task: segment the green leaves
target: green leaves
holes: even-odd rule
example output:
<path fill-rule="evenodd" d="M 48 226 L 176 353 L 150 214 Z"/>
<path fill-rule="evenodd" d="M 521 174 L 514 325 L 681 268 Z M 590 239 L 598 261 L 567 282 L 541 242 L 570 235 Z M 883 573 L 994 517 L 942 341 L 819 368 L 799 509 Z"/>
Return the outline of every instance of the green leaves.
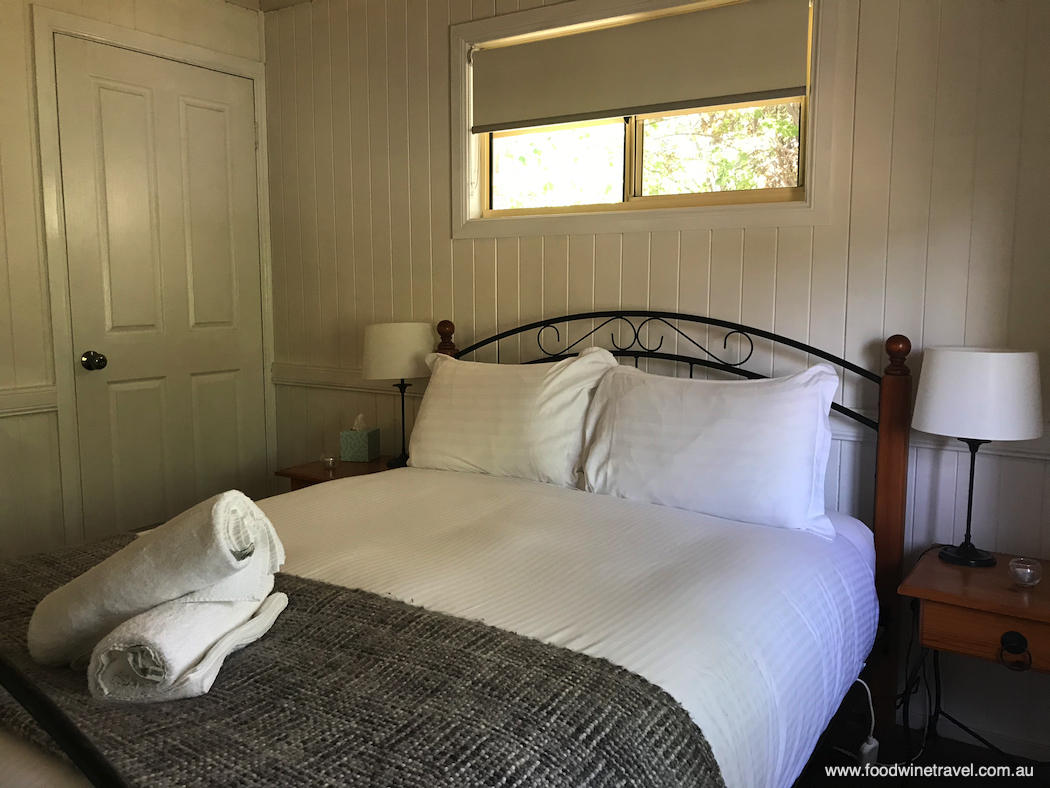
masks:
<path fill-rule="evenodd" d="M 798 186 L 798 167 L 800 102 L 683 114 L 644 121 L 642 195 L 698 193 Z"/>

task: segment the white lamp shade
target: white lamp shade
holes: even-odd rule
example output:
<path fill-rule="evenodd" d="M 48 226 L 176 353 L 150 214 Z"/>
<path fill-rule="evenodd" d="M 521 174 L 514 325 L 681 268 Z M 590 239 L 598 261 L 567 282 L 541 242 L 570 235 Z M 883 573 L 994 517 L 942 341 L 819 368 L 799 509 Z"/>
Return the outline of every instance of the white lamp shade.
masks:
<path fill-rule="evenodd" d="M 935 434 L 982 440 L 1026 440 L 1040 437 L 1043 431 L 1038 354 L 1034 352 L 964 347 L 933 347 L 925 349 L 912 424 L 916 429 Z"/>
<path fill-rule="evenodd" d="M 436 335 L 433 326 L 428 323 L 403 322 L 368 325 L 365 330 L 362 375 L 365 380 L 391 380 L 429 377 L 431 373 L 425 361 L 426 355 L 435 351 Z"/>

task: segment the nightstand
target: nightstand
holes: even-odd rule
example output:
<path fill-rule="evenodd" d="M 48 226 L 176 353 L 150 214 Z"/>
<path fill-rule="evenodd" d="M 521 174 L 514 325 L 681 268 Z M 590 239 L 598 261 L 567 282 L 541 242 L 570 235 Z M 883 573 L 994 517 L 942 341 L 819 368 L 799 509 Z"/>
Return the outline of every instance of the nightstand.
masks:
<path fill-rule="evenodd" d="M 974 568 L 950 564 L 940 559 L 936 549 L 924 554 L 898 589 L 899 594 L 915 598 L 919 607 L 918 633 L 921 646 L 934 652 L 935 704 L 929 730 L 935 734 L 938 717 L 944 713 L 941 707 L 939 652 L 944 651 L 1000 663 L 1011 669 L 1050 672 L 1050 582 L 1046 581 L 1028 589 L 1018 586 L 1010 577 L 1008 564 L 1014 555 L 995 553 L 996 565 L 992 567 Z M 904 711 L 907 726 L 907 700 L 910 694 L 906 692 Z M 913 677 L 909 675 L 905 685 L 910 687 Z M 1046 567 L 1050 561 L 1041 561 Z"/>
<path fill-rule="evenodd" d="M 929 648 L 971 656 L 994 662 L 1004 662 L 1015 669 L 1022 668 L 1031 656 L 1030 670 L 1050 673 L 1050 582 L 1045 581 L 1031 588 L 1020 588 L 1010 577 L 1008 565 L 1012 555 L 996 553 L 997 565 L 986 568 L 972 568 L 954 565 L 941 561 L 934 549 L 924 555 L 898 589 L 898 594 L 918 598 L 920 606 L 919 635 L 921 644 Z M 1019 633 L 1024 639 L 1008 638 L 1005 643 L 1002 636 L 1011 632 Z M 1025 646 L 1017 655 L 1010 652 L 1011 647 Z"/>
<path fill-rule="evenodd" d="M 388 456 L 382 456 L 370 462 L 353 462 L 339 461 L 334 469 L 326 469 L 320 460 L 304 464 L 278 470 L 275 475 L 291 479 L 291 490 L 293 491 L 316 484 L 332 480 L 366 475 L 387 470 L 387 462 L 392 458 Z"/>

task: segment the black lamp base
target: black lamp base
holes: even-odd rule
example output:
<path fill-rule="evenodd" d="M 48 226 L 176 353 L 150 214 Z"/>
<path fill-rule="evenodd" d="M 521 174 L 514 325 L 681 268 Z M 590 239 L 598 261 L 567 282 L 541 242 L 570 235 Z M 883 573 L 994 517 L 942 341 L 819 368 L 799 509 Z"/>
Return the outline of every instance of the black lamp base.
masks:
<path fill-rule="evenodd" d="M 976 548 L 971 542 L 964 542 L 959 546 L 944 546 L 939 552 L 939 557 L 944 561 L 952 564 L 971 567 L 993 567 L 996 563 L 996 558 L 992 553 Z"/>
<path fill-rule="evenodd" d="M 387 467 L 391 469 L 396 468 L 407 467 L 408 459 L 408 455 L 405 453 L 402 454 L 388 461 Z"/>

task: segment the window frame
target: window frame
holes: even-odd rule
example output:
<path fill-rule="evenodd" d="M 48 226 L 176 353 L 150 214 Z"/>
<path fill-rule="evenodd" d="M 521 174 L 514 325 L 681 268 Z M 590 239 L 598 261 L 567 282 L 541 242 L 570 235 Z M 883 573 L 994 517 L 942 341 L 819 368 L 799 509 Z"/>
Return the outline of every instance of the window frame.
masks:
<path fill-rule="evenodd" d="M 475 135 L 480 157 L 481 192 L 482 198 L 481 218 L 589 213 L 670 208 L 804 202 L 806 198 L 805 175 L 808 95 L 744 102 L 692 107 L 683 109 L 624 116 L 624 156 L 622 200 L 618 202 L 498 209 L 492 208 L 494 183 L 492 148 L 494 138 L 541 132 L 550 129 L 567 129 L 610 124 L 610 118 L 521 128 Z M 777 105 L 800 102 L 799 139 L 799 182 L 797 186 L 760 189 L 732 190 L 660 195 L 641 195 L 641 188 L 644 148 L 642 126 L 647 119 Z"/>
<path fill-rule="evenodd" d="M 452 240 L 461 239 L 754 227 L 830 226 L 849 208 L 854 122 L 855 61 L 857 56 L 859 0 L 812 0 L 811 61 L 803 167 L 804 201 L 666 207 L 662 210 L 644 210 L 635 202 L 598 211 L 581 211 L 576 205 L 563 213 L 492 216 L 482 216 L 481 149 L 471 132 L 470 85 L 470 54 L 473 49 L 506 45 L 600 27 L 724 4 L 728 0 L 577 0 L 450 26 L 450 204 Z"/>

